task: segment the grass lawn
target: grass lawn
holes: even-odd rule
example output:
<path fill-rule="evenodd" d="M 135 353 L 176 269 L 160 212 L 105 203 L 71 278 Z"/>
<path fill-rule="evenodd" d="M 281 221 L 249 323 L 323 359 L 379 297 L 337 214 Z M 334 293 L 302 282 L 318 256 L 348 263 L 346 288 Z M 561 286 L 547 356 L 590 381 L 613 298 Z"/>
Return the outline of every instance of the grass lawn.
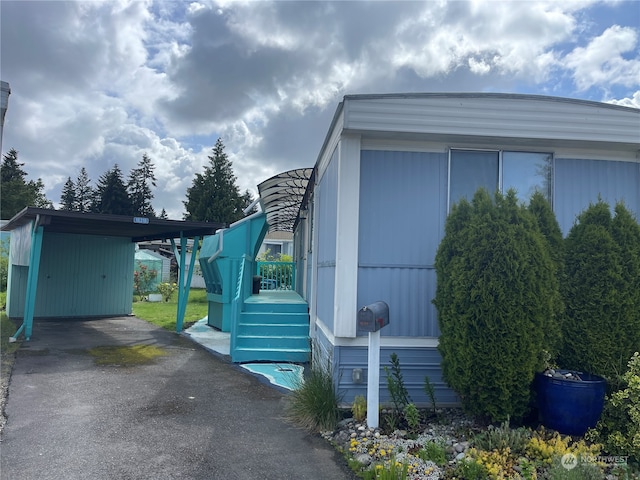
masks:
<path fill-rule="evenodd" d="M 174 331 L 176 327 L 177 305 L 177 292 L 174 292 L 168 302 L 159 302 L 137 301 L 134 297 L 133 310 L 133 314 L 138 317 L 163 328 Z M 191 289 L 189 295 L 189 300 L 186 309 L 183 328 L 187 327 L 208 315 L 208 303 L 205 289 Z"/>

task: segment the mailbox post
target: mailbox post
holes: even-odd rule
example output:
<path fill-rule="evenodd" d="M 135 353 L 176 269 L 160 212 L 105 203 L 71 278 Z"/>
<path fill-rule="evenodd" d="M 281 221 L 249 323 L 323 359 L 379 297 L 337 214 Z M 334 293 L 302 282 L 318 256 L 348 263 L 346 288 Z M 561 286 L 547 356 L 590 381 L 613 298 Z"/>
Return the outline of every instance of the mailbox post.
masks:
<path fill-rule="evenodd" d="M 358 312 L 357 317 L 357 326 L 359 332 L 368 332 L 368 355 L 367 378 L 367 425 L 372 428 L 377 428 L 379 424 L 379 391 L 380 361 L 380 329 L 389 323 L 389 313 L 388 305 L 382 301 L 378 301 L 361 308 Z"/>

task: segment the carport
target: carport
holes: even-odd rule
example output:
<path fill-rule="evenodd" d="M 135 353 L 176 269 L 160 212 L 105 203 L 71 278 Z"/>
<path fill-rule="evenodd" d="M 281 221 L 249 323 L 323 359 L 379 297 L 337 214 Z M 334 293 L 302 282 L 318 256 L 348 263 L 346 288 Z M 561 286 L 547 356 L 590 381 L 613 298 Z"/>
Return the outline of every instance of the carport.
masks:
<path fill-rule="evenodd" d="M 11 318 L 22 318 L 23 322 L 14 337 L 24 334 L 26 341 L 31 339 L 34 317 L 61 318 L 122 316 L 132 313 L 135 244 L 142 241 L 169 240 L 179 266 L 178 291 L 178 303 L 176 315 L 176 331 L 180 332 L 182 328 L 196 255 L 201 238 L 227 226 L 223 223 L 182 221 L 153 218 L 73 212 L 27 207 L 11 219 L 1 230 L 11 232 L 6 313 Z M 185 279 L 187 248 L 192 249 L 188 272 Z"/>

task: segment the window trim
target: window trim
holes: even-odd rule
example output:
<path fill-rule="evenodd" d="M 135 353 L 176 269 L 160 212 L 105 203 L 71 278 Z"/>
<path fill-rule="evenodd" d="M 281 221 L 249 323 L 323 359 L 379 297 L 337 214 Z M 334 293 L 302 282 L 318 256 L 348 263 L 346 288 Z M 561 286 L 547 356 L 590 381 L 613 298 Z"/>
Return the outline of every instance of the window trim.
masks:
<path fill-rule="evenodd" d="M 448 156 L 447 165 L 447 215 L 450 211 L 451 207 L 451 174 L 452 152 L 457 151 L 490 152 L 498 154 L 498 187 L 500 192 L 504 194 L 503 176 L 504 160 L 504 153 L 526 153 L 546 155 L 551 155 L 550 188 L 550 203 L 553 210 L 555 197 L 555 163 L 556 157 L 554 151 L 521 149 L 509 149 L 505 148 L 501 149 L 493 148 L 452 147 L 447 147 Z"/>

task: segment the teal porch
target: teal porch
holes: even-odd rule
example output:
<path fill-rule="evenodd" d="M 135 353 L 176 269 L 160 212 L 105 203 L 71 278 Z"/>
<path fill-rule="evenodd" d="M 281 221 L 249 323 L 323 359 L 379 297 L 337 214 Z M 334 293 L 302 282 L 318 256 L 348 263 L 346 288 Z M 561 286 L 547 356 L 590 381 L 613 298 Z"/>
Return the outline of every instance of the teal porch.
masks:
<path fill-rule="evenodd" d="M 256 213 L 211 236 L 205 237 L 200 252 L 200 263 L 206 285 L 208 302 L 208 325 L 221 331 L 230 333 L 230 355 L 233 362 L 308 362 L 310 355 L 308 303 L 295 291 L 284 288 L 284 281 L 265 278 L 262 283 L 256 276 L 257 271 L 263 273 L 269 270 L 259 267 L 255 259 L 268 228 L 265 213 Z M 290 264 L 291 276 L 295 275 L 295 265 Z"/>

